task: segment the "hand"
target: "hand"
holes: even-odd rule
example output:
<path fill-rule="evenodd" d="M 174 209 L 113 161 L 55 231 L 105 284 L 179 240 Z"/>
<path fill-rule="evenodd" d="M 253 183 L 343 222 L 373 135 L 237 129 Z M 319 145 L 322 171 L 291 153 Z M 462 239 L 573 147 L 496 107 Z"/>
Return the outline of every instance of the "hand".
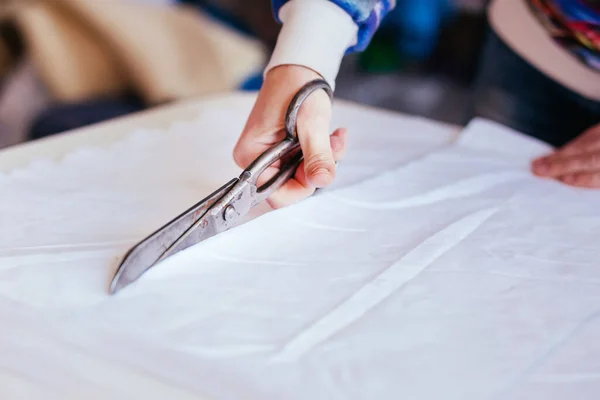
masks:
<path fill-rule="evenodd" d="M 589 188 L 600 188 L 600 123 L 587 130 L 574 140 L 569 143 L 552 154 L 538 159 L 533 162 L 532 167 L 533 173 L 541 177 L 546 177 L 560 180 L 566 184 L 573 186 Z"/>
<path fill-rule="evenodd" d="M 304 160 L 297 170 L 295 176 L 289 180 L 267 200 L 271 207 L 278 208 L 294 203 L 308 197 L 314 193 L 315 189 L 327 186 L 334 180 L 336 169 L 336 162 L 342 158 L 346 147 L 346 129 L 338 129 L 330 137 L 329 132 L 332 110 L 331 101 L 324 90 L 317 90 L 306 99 L 299 110 L 297 121 L 297 132 Z M 298 90 L 306 83 L 321 76 L 306 67 L 285 65 L 277 67 L 269 71 L 242 133 L 234 149 L 234 159 L 241 168 L 245 168 L 265 150 L 285 137 L 284 123 L 287 107 Z M 257 181 L 259 185 L 265 182 L 278 172 L 279 164 L 275 163 L 264 172 Z"/>

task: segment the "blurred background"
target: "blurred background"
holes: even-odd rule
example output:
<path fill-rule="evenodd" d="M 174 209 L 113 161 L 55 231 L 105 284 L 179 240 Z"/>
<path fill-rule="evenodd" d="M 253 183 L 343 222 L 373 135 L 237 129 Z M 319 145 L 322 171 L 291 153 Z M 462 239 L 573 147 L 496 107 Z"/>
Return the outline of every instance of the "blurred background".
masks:
<path fill-rule="evenodd" d="M 272 15 L 271 0 L 0 0 L 0 149 L 9 146 L 177 101 L 234 90 L 253 91 L 260 89 L 262 72 L 277 38 L 279 27 Z M 397 7 L 386 17 L 366 52 L 346 56 L 337 80 L 336 97 L 384 108 L 459 124 L 464 122 L 472 84 L 486 32 L 486 0 L 397 0 Z"/>

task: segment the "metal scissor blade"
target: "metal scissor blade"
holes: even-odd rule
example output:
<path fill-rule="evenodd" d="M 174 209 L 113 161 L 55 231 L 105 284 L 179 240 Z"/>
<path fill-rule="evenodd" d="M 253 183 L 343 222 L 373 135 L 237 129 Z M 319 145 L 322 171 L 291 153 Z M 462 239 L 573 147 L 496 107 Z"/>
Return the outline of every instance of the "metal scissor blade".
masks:
<path fill-rule="evenodd" d="M 176 241 L 171 247 L 166 250 L 157 262 L 159 262 L 185 249 L 209 238 L 221 232 L 216 227 L 214 216 L 210 215 L 205 215 L 202 219 L 195 224 L 199 226 L 191 228 Z"/>
<path fill-rule="evenodd" d="M 145 272 L 164 258 L 164 254 L 168 249 L 170 254 L 175 254 L 171 250 L 183 235 L 187 233 L 185 242 L 188 246 L 195 244 L 191 241 L 198 238 L 202 239 L 202 235 L 190 235 L 189 230 L 205 215 L 207 211 L 237 183 L 239 179 L 235 178 L 219 189 L 174 219 L 140 242 L 127 253 L 116 272 L 108 291 L 112 294 L 136 280 Z"/>

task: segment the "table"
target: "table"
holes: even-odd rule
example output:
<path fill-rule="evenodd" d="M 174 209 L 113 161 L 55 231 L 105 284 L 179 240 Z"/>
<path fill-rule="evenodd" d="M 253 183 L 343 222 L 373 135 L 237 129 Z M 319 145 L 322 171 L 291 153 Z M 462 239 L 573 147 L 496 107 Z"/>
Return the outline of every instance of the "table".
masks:
<path fill-rule="evenodd" d="M 58 163 L 82 148 L 107 147 L 124 140 L 134 131 L 150 130 L 168 133 L 174 123 L 197 120 L 201 115 L 205 124 L 215 118 L 215 123 L 222 123 L 221 118 L 231 110 L 235 110 L 235 122 L 218 131 L 223 137 L 212 136 L 210 148 L 199 149 L 199 157 L 215 154 L 188 173 L 207 185 L 221 183 L 221 179 L 230 177 L 234 170 L 230 156 L 233 142 L 244 119 L 241 112 L 249 112 L 255 97 L 249 92 L 218 95 L 170 105 L 6 149 L 0 151 L 0 179 L 19 170 L 30 172 L 38 170 L 27 168 L 33 163 L 43 159 Z M 335 101 L 334 124 L 347 123 L 350 130 L 351 145 L 339 180 L 343 186 L 369 174 L 375 174 L 400 163 L 408 162 L 439 147 L 448 145 L 456 136 L 457 128 L 387 111 L 375 109 L 343 101 Z M 140 398 L 161 393 L 160 397 L 197 398 L 174 385 L 158 380 L 122 365 L 71 351 L 62 341 L 62 332 L 49 332 L 44 334 L 47 341 L 40 344 L 43 348 L 36 352 L 38 359 L 51 360 L 59 353 L 62 364 L 86 371 L 97 371 L 96 380 L 110 383 L 116 388 L 126 390 Z M 12 268 L 16 254 L 27 246 L 56 249 L 64 244 L 53 229 L 64 230 L 74 218 L 63 218 L 54 209 L 39 211 L 56 219 L 54 224 L 40 223 L 36 228 L 36 235 L 42 242 L 35 242 L 29 234 L 20 245 L 10 247 L 14 234 L 10 233 L 4 243 L 4 267 Z M 12 354 L 2 353 L 7 357 L 21 358 L 21 352 L 27 352 L 30 345 L 38 340 L 36 336 L 38 329 L 28 324 L 38 310 L 31 309 L 23 310 L 11 305 L 4 309 L 13 322 L 11 330 L 21 332 L 13 337 L 16 342 L 0 341 L 0 350 L 5 346 Z M 170 204 L 163 210 L 156 203 L 149 215 L 148 227 L 181 209 L 179 204 Z M 162 199 L 184 203 L 197 199 L 199 189 L 195 186 L 189 191 L 180 191 L 180 199 L 170 193 Z M 27 386 L 9 373 L 8 377 L 0 375 L 0 381 L 19 390 Z M 37 204 L 44 201 L 45 188 L 40 188 L 40 195 L 20 198 L 17 203 L 33 202 Z M 130 232 L 132 238 L 146 233 L 146 228 L 139 226 Z M 385 157 L 379 157 L 381 147 L 398 148 L 398 151 L 387 151 Z M 219 171 L 209 170 L 213 163 L 222 161 Z M 21 220 L 9 220 L 8 226 L 17 226 Z M 225 109 L 221 115 L 212 115 L 216 109 Z M 70 374 L 62 373 L 59 378 L 69 380 Z M 88 240 L 83 238 L 80 245 L 87 246 Z M 97 189 L 101 194 L 105 189 L 98 184 Z M 52 180 L 48 180 L 50 191 L 54 186 Z M 33 390 L 44 390 L 33 383 Z M 49 255 L 43 255 L 43 264 L 48 260 Z M 121 255 L 120 243 L 115 252 Z M 88 201 L 94 204 L 93 196 Z M 49 229 L 49 233 L 38 233 Z M 23 368 L 29 370 L 27 362 Z M 50 305 L 46 301 L 43 307 Z M 53 382 L 60 386 L 61 382 Z"/>
<path fill-rule="evenodd" d="M 252 221 L 176 256 L 116 298 L 107 297 L 105 284 L 127 248 L 181 210 L 205 196 L 239 171 L 230 154 L 255 98 L 249 94 L 224 94 L 154 110 L 0 152 L 0 212 L 0 320 L 4 329 L 0 338 L 0 398 L 255 398 L 332 398 L 330 389 L 340 398 L 557 399 L 598 397 L 600 310 L 598 252 L 600 192 L 579 190 L 531 175 L 530 160 L 550 150 L 545 145 L 489 121 L 473 121 L 457 137 L 455 128 L 418 118 L 336 101 L 333 126 L 348 126 L 350 146 L 336 179 L 337 189 Z"/>

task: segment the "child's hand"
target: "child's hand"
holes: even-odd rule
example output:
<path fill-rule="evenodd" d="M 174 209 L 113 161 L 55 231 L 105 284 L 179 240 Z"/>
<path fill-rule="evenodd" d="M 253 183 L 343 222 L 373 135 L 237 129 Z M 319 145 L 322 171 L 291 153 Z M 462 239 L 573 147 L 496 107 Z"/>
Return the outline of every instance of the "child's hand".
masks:
<path fill-rule="evenodd" d="M 283 207 L 308 197 L 318 188 L 326 187 L 334 180 L 336 169 L 335 162 L 342 158 L 346 147 L 346 129 L 338 129 L 330 136 L 329 131 L 332 111 L 331 100 L 323 90 L 317 90 L 306 99 L 299 110 L 297 122 L 297 132 L 304 158 L 294 177 L 288 181 L 267 200 L 273 208 Z M 306 67 L 285 65 L 269 70 L 249 118 L 234 150 L 234 159 L 240 167 L 245 168 L 258 156 L 270 146 L 280 141 L 285 137 L 284 124 L 287 108 L 296 92 L 306 83 L 321 76 Z M 259 186 L 277 173 L 279 165 L 275 163 L 260 176 Z"/>

